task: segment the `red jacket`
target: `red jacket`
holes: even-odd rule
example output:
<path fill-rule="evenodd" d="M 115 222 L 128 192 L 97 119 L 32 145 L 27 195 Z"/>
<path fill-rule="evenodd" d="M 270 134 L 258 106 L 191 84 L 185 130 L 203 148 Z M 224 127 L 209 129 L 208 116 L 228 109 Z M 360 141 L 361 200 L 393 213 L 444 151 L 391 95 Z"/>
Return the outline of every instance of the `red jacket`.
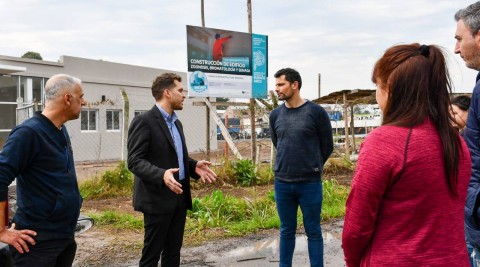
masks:
<path fill-rule="evenodd" d="M 215 40 L 213 47 L 213 52 L 212 50 L 213 56 L 213 60 L 216 61 L 221 61 L 223 58 L 223 44 L 228 41 L 231 37 L 229 36 L 221 38 Z"/>
<path fill-rule="evenodd" d="M 469 179 L 471 171 L 470 154 L 463 140 L 461 142 L 457 191 L 458 197 L 453 197 L 447 184 L 442 155 L 442 146 L 440 138 L 433 124 L 428 120 L 412 129 L 407 148 L 406 146 L 410 128 L 391 126 L 382 126 L 372 132 L 362 145 L 356 170 L 352 183 L 352 189 L 347 201 L 342 243 L 347 267 L 360 266 L 446 266 L 469 267 L 464 230 L 464 209 Z"/>

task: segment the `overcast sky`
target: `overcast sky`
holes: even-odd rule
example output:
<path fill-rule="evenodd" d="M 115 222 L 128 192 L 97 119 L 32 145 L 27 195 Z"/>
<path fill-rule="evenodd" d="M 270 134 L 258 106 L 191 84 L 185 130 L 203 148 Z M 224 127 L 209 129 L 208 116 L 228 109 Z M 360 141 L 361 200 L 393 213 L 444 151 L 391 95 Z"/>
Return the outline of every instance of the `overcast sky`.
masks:
<path fill-rule="evenodd" d="M 395 44 L 416 42 L 428 44 L 437 44 L 445 48 L 449 56 L 449 66 L 456 92 L 470 92 L 474 85 L 476 72 L 466 68 L 461 58 L 453 53 L 455 42 L 454 36 L 456 23 L 453 17 L 456 11 L 474 2 L 462 0 L 296 0 L 252 0 L 253 32 L 269 36 L 269 72 L 268 89 L 274 89 L 275 81 L 272 75 L 281 67 L 293 67 L 299 71 L 303 79 L 302 95 L 310 100 L 318 97 L 318 74 L 321 73 L 321 96 L 338 90 L 347 89 L 374 89 L 370 77 L 373 64 L 387 48 Z M 201 26 L 201 0 L 136 0 L 84 0 L 80 1 L 56 0 L 0 0 L 0 54 L 19 57 L 29 50 L 39 52 L 46 61 L 58 61 L 61 55 L 65 55 L 187 72 L 186 25 Z M 246 0 L 205 0 L 205 27 L 248 32 L 247 7 Z"/>

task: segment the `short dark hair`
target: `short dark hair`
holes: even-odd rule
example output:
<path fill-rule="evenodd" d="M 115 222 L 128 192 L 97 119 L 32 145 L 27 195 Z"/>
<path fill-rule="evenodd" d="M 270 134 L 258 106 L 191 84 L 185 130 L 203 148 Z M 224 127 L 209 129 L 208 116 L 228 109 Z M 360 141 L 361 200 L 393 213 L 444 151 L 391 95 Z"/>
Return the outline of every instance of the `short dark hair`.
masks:
<path fill-rule="evenodd" d="M 274 76 L 275 78 L 279 78 L 280 76 L 285 75 L 285 80 L 286 80 L 291 83 L 297 81 L 299 85 L 298 87 L 300 91 L 302 84 L 302 80 L 300 75 L 299 72 L 294 69 L 290 68 L 284 68 L 277 71 Z"/>
<path fill-rule="evenodd" d="M 153 83 L 151 88 L 153 97 L 156 99 L 154 100 L 159 100 L 162 98 L 164 90 L 173 88 L 174 86 L 175 81 L 181 82 L 182 80 L 181 76 L 177 74 L 173 73 L 163 73 L 155 79 Z"/>
<path fill-rule="evenodd" d="M 469 96 L 465 95 L 455 96 L 451 101 L 451 105 L 455 105 L 459 108 L 464 111 L 468 111 L 470 106 L 471 99 Z"/>

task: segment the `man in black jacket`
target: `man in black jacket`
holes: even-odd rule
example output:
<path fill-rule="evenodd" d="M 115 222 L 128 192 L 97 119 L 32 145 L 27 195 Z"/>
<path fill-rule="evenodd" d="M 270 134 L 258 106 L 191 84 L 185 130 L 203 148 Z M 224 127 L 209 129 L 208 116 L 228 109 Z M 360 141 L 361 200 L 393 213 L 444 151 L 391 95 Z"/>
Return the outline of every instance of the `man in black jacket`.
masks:
<path fill-rule="evenodd" d="M 189 157 L 182 125 L 174 111 L 183 109 L 183 102 L 185 98 L 180 76 L 173 73 L 165 73 L 156 78 L 152 86 L 152 94 L 156 101 L 155 106 L 149 111 L 135 117 L 130 125 L 128 141 L 128 167 L 135 174 L 133 202 L 134 210 L 144 213 L 144 221 L 145 237 L 140 266 L 157 266 L 161 254 L 161 266 L 180 266 L 180 250 L 182 245 L 187 209 L 191 209 L 192 203 L 190 188 L 190 177 L 199 178 L 204 182 L 215 182 L 216 175 L 208 166 L 212 164 L 207 161 L 195 161 Z"/>

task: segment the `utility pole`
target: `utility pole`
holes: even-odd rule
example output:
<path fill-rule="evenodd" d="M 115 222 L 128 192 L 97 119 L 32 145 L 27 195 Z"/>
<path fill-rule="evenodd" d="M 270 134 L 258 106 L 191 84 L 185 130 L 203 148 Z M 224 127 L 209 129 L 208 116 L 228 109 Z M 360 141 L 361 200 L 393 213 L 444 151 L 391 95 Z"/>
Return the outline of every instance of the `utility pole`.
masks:
<path fill-rule="evenodd" d="M 252 160 L 255 164 L 256 160 L 256 145 L 255 114 L 255 99 L 251 96 L 249 105 L 250 113 L 251 134 L 251 154 Z M 251 0 L 247 0 L 248 25 L 248 30 L 249 34 L 252 34 L 252 15 Z"/>
<path fill-rule="evenodd" d="M 343 99 L 344 119 L 344 124 L 345 128 L 344 132 L 345 138 L 345 154 L 347 159 L 350 160 L 350 155 L 349 138 L 349 134 L 348 115 L 348 110 L 347 93 L 345 89 L 343 92 Z"/>
<path fill-rule="evenodd" d="M 209 161 L 210 161 L 210 151 L 211 147 L 210 138 L 210 109 L 208 105 L 204 106 L 206 107 L 206 160 Z M 202 27 L 205 27 L 204 6 L 204 0 L 201 0 L 201 13 Z M 205 99 L 209 100 L 209 96 Z"/>
<path fill-rule="evenodd" d="M 202 27 L 205 27 L 205 23 L 204 12 L 204 0 L 201 0 L 201 13 Z"/>
<path fill-rule="evenodd" d="M 319 72 L 318 77 L 318 98 L 322 97 L 321 96 L 321 75 Z"/>

